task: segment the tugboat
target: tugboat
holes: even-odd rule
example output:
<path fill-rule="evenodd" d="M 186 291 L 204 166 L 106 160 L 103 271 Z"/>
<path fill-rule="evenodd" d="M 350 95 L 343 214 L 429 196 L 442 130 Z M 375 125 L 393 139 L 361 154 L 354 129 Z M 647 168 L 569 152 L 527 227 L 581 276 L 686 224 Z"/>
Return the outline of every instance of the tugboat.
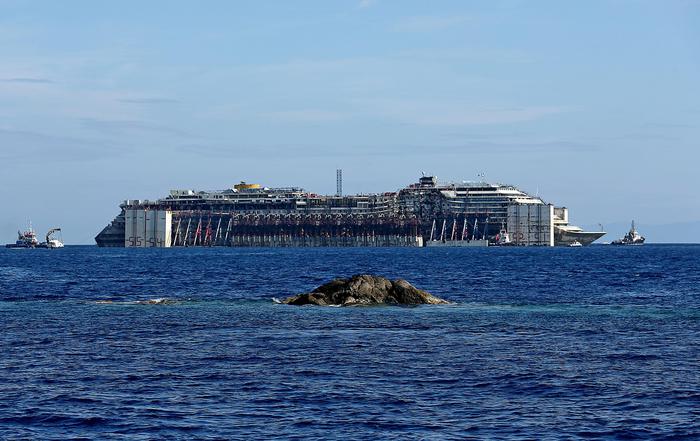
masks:
<path fill-rule="evenodd" d="M 17 241 L 13 244 L 7 244 L 6 247 L 9 248 L 35 248 L 40 245 L 37 239 L 35 230 L 32 227 L 30 222 L 28 230 L 22 232 L 18 231 L 18 237 Z"/>
<path fill-rule="evenodd" d="M 645 238 L 638 233 L 635 227 L 634 221 L 632 221 L 631 229 L 623 238 L 616 240 L 611 243 L 614 245 L 641 245 L 645 243 Z"/>
<path fill-rule="evenodd" d="M 512 242 L 510 235 L 507 231 L 504 225 L 502 227 L 498 234 L 496 235 L 495 240 L 495 245 L 498 246 L 510 246 L 514 245 L 514 242 Z"/>

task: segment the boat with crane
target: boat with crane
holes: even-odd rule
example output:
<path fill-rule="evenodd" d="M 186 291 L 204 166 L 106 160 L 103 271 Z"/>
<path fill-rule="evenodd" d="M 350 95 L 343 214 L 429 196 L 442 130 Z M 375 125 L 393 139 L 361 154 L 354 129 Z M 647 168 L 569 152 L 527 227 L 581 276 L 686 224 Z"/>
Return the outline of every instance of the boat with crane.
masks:
<path fill-rule="evenodd" d="M 61 232 L 61 228 L 53 228 L 48 231 L 45 237 L 45 242 L 38 242 L 37 235 L 30 222 L 28 229 L 23 232 L 18 230 L 18 237 L 15 243 L 6 244 L 6 248 L 20 249 L 35 248 L 49 248 L 47 249 L 63 248 L 64 244 L 62 240 L 58 238 L 52 237 L 55 233 Z"/>
<path fill-rule="evenodd" d="M 64 243 L 60 239 L 52 237 L 52 235 L 58 232 L 61 232 L 61 228 L 51 228 L 47 233 L 45 237 L 45 241 L 37 246 L 43 248 L 53 249 L 58 248 L 64 248 Z"/>

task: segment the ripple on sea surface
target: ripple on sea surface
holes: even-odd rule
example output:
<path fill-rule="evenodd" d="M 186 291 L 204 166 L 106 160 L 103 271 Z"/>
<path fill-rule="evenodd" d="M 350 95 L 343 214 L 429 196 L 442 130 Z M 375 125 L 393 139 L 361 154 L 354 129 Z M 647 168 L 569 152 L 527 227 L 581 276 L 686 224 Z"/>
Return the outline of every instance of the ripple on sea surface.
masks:
<path fill-rule="evenodd" d="M 544 438 L 567 434 L 598 437 L 698 436 L 700 303 L 697 289 L 699 248 L 649 247 L 635 251 L 579 250 L 454 251 L 410 250 L 242 250 L 182 250 L 130 253 L 124 250 L 69 249 L 55 261 L 31 258 L 29 254 L 0 254 L 0 267 L 24 268 L 47 277 L 40 284 L 26 286 L 0 278 L 1 355 L 0 438 L 66 439 L 71 437 L 184 438 L 424 439 L 429 438 Z M 272 304 L 271 297 L 305 291 L 334 276 L 371 271 L 394 277 L 406 276 L 413 284 L 460 303 L 448 306 L 408 308 L 298 308 Z M 170 297 L 175 303 L 139 304 L 135 301 Z M 97 300 L 113 300 L 116 304 L 96 304 Z"/>

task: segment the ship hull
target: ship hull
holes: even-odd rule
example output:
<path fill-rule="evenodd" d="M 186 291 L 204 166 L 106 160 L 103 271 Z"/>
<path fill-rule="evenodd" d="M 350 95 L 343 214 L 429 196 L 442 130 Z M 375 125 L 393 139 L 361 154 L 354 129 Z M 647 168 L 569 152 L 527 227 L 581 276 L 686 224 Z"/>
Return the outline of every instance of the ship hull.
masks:
<path fill-rule="evenodd" d="M 569 246 L 575 242 L 577 242 L 584 246 L 589 245 L 607 233 L 603 232 L 597 232 L 575 231 L 568 231 L 555 234 L 555 246 Z"/>
<path fill-rule="evenodd" d="M 123 211 L 117 215 L 114 220 L 101 231 L 95 238 L 96 243 L 98 247 L 125 247 L 125 218 L 124 211 Z"/>
<path fill-rule="evenodd" d="M 488 240 L 473 240 L 469 241 L 465 240 L 464 241 L 456 240 L 454 241 L 426 241 L 425 246 L 430 247 L 488 247 L 489 245 Z"/>

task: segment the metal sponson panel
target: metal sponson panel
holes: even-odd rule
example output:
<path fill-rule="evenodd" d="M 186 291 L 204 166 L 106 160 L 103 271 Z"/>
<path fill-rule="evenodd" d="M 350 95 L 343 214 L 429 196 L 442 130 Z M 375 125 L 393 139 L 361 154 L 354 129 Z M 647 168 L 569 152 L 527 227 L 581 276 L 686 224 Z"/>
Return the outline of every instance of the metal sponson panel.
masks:
<path fill-rule="evenodd" d="M 125 212 L 125 247 L 171 247 L 171 235 L 172 213 L 166 210 L 127 209 Z"/>

